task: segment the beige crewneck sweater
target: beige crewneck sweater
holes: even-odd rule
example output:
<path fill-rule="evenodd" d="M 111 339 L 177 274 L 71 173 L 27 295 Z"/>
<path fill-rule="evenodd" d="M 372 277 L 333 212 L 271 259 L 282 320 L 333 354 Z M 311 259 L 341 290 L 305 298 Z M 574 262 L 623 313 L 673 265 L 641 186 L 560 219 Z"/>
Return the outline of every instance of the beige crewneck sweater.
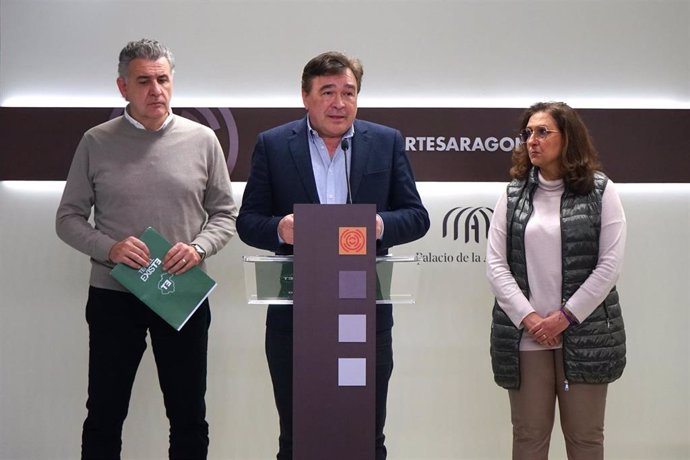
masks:
<path fill-rule="evenodd" d="M 92 265 L 90 284 L 95 287 L 118 290 L 126 290 L 109 275 L 112 265 L 108 260 L 109 251 L 115 243 L 129 236 L 138 236 L 150 225 L 171 242 L 198 243 L 210 257 L 221 249 L 235 233 L 236 205 L 233 200 L 227 166 L 218 140 L 210 128 L 175 115 L 170 123 L 156 132 L 138 129 L 122 116 L 92 128 L 85 133 L 75 153 L 56 217 L 56 230 L 59 237 L 71 246 L 91 257 Z M 93 225 L 89 220 L 93 208 Z"/>

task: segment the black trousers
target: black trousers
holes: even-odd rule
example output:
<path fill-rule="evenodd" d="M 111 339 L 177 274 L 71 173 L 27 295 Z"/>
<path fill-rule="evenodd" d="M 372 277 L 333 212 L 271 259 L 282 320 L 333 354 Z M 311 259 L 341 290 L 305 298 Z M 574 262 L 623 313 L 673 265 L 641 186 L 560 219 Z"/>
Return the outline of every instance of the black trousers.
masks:
<path fill-rule="evenodd" d="M 269 326 L 266 330 L 265 346 L 268 364 L 273 386 L 274 395 L 279 417 L 280 428 L 278 460 L 292 460 L 292 419 L 293 403 L 292 399 L 293 379 L 293 336 L 291 331 L 276 329 Z M 387 455 L 385 444 L 384 428 L 386 415 L 386 404 L 389 382 L 393 368 L 392 333 L 390 328 L 377 332 L 376 345 L 376 391 L 375 438 L 376 460 L 385 460 Z"/>
<path fill-rule="evenodd" d="M 90 287 L 85 316 L 89 326 L 89 375 L 87 408 L 88 414 L 83 426 L 82 439 L 82 459 L 120 459 L 122 426 L 127 414 L 131 392 L 137 369 L 146 347 L 145 337 L 149 331 L 170 430 L 169 459 L 191 460 L 206 459 L 209 443 L 205 401 L 207 365 L 207 347 L 210 312 L 208 301 L 204 302 L 179 332 L 170 326 L 130 293 Z"/>

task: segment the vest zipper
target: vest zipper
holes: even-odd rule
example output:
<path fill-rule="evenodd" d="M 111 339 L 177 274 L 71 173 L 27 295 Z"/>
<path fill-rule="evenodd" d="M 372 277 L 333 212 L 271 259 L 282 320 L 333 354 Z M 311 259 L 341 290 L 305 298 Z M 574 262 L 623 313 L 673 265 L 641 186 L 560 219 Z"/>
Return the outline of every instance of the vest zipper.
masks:
<path fill-rule="evenodd" d="M 607 304 L 606 305 L 606 300 L 604 300 L 603 305 L 606 317 L 607 329 L 610 329 L 610 317 Z"/>
<path fill-rule="evenodd" d="M 564 359 L 563 358 L 564 373 L 565 375 L 566 364 L 565 360 L 565 356 L 566 340 L 565 339 L 567 334 L 568 328 L 566 328 L 563 332 L 562 348 Z M 564 381 L 564 390 L 565 392 L 569 392 L 569 383 L 567 378 L 565 378 Z M 565 307 L 566 301 L 566 299 L 562 298 L 561 305 L 561 307 Z"/>

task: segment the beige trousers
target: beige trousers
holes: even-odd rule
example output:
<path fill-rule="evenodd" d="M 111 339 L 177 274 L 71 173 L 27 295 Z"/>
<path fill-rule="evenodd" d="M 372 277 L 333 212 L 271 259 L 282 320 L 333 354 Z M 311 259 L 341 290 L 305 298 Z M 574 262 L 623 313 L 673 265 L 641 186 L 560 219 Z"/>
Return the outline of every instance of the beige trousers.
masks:
<path fill-rule="evenodd" d="M 575 384 L 569 383 L 566 388 L 563 366 L 562 350 L 529 351 L 520 352 L 520 363 L 521 385 L 519 390 L 509 390 L 513 431 L 513 460 L 547 460 L 551 435 L 555 416 L 555 403 L 558 399 L 561 426 L 565 440 L 568 460 L 603 460 L 604 422 L 606 397 L 608 385 Z"/>

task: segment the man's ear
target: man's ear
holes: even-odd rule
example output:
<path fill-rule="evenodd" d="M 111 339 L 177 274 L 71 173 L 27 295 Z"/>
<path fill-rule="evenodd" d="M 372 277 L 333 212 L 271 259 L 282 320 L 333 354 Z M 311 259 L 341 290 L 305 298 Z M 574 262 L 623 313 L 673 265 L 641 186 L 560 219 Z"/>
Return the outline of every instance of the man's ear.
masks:
<path fill-rule="evenodd" d="M 120 93 L 125 100 L 129 100 L 127 98 L 127 91 L 126 84 L 127 86 L 126 80 L 122 77 L 118 77 L 116 81 L 117 86 L 120 92 Z"/>
<path fill-rule="evenodd" d="M 308 106 L 306 102 L 306 97 L 308 96 L 308 92 L 307 94 L 302 88 L 301 94 L 302 94 L 303 105 L 306 111 L 307 110 L 308 112 Z"/>

